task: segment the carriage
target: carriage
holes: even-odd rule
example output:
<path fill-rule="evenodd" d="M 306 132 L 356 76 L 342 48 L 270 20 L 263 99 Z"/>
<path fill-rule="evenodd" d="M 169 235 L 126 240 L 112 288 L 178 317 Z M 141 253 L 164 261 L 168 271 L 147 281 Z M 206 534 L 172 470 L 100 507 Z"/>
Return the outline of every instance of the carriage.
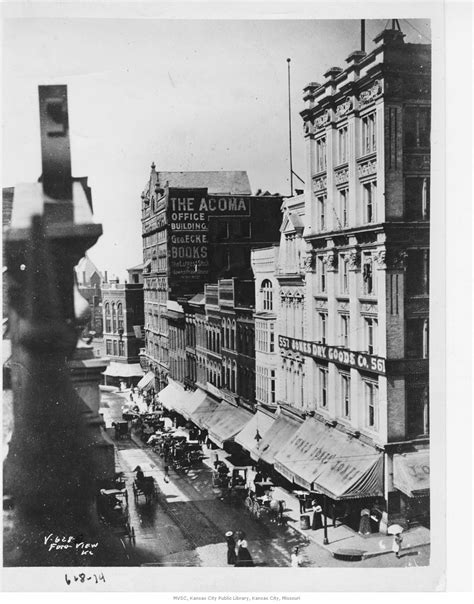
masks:
<path fill-rule="evenodd" d="M 118 421 L 111 424 L 115 431 L 115 439 L 118 440 L 126 439 L 129 440 L 131 439 L 131 421 Z"/>
<path fill-rule="evenodd" d="M 239 500 L 243 501 L 247 492 L 247 477 L 248 467 L 245 466 L 229 468 L 224 462 L 220 461 L 215 463 L 215 468 L 212 479 L 213 483 L 213 488 L 218 492 L 222 499 L 227 500 Z"/>
<path fill-rule="evenodd" d="M 155 469 L 151 464 L 148 466 L 139 466 L 133 471 L 137 471 L 140 467 L 143 473 L 143 477 L 135 479 L 132 486 L 135 503 L 138 503 L 140 496 L 144 498 L 146 504 L 149 504 L 158 498 L 158 487 L 155 479 L 151 472 Z"/>
<path fill-rule="evenodd" d="M 262 496 L 257 496 L 255 492 L 249 489 L 245 501 L 245 507 L 255 518 L 259 519 L 266 516 L 271 522 L 284 523 L 284 513 L 286 509 L 286 504 L 284 500 L 279 500 L 274 498 L 270 487 Z"/>
<path fill-rule="evenodd" d="M 100 489 L 97 501 L 97 508 L 100 520 L 118 537 L 122 540 L 127 538 L 129 543 L 135 545 L 135 531 L 130 522 L 130 518 L 128 506 L 128 497 L 127 490 L 125 489 Z"/>

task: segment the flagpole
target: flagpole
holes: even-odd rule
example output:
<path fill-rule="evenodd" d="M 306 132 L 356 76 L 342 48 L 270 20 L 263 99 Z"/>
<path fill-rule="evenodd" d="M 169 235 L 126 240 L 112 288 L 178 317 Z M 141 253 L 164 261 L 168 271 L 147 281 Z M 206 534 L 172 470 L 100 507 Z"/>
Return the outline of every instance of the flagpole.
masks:
<path fill-rule="evenodd" d="M 288 112 L 289 134 L 289 150 L 290 156 L 289 154 L 290 170 L 290 182 L 291 196 L 293 196 L 293 174 L 292 151 L 292 140 L 291 117 L 291 106 L 290 83 L 290 65 L 291 59 L 287 57 L 288 73 Z"/>

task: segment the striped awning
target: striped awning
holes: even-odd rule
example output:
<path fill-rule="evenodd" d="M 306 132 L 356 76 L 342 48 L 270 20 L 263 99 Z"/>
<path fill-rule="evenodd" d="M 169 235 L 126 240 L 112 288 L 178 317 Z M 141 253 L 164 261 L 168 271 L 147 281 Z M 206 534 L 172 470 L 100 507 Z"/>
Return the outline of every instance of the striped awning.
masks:
<path fill-rule="evenodd" d="M 148 371 L 141 379 L 138 383 L 137 386 L 138 388 L 146 391 L 149 389 L 154 386 L 154 379 L 155 375 L 152 371 Z"/>
<path fill-rule="evenodd" d="M 393 483 L 394 487 L 405 494 L 410 497 L 425 496 L 429 494 L 430 490 L 430 462 L 429 449 L 421 451 L 416 451 L 403 454 L 395 454 L 393 457 Z"/>
<path fill-rule="evenodd" d="M 377 496 L 383 496 L 383 454 L 374 448 L 314 418 L 307 418 L 275 457 L 275 469 L 288 479 L 307 489 L 324 493 L 336 500 Z"/>

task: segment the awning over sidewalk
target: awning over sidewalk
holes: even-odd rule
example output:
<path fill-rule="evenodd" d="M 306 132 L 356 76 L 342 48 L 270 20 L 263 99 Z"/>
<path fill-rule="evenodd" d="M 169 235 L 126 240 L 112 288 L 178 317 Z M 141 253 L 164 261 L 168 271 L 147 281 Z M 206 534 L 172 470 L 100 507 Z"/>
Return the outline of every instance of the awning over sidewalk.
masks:
<path fill-rule="evenodd" d="M 245 425 L 252 418 L 252 414 L 241 407 L 237 407 L 223 400 L 218 406 L 214 412 L 204 423 L 205 427 L 208 429 L 209 437 L 216 444 L 221 448 L 225 441 L 232 440 L 235 436 Z"/>
<path fill-rule="evenodd" d="M 107 368 L 102 374 L 108 377 L 127 378 L 136 377 L 140 377 L 144 375 L 144 372 L 139 363 L 130 364 L 124 363 L 114 362 L 112 361 Z"/>
<path fill-rule="evenodd" d="M 205 423 L 218 407 L 219 403 L 207 395 L 206 395 L 204 399 L 190 414 L 190 419 L 198 426 L 202 429 L 206 428 L 205 427 Z"/>
<path fill-rule="evenodd" d="M 175 406 L 180 394 L 178 387 L 174 382 L 171 382 L 163 389 L 158 393 L 158 398 L 161 404 L 167 409 L 171 411 L 176 411 Z"/>
<path fill-rule="evenodd" d="M 422 451 L 405 453 L 406 454 L 395 454 L 393 457 L 393 483 L 394 487 L 410 497 L 425 496 L 429 494 L 430 490 L 430 465 L 429 450 Z"/>
<path fill-rule="evenodd" d="M 261 443 L 264 437 L 274 422 L 275 418 L 259 410 L 253 416 L 250 420 L 235 437 L 235 442 L 242 446 L 251 455 L 253 459 L 258 459 L 258 456 Z"/>
<path fill-rule="evenodd" d="M 377 496 L 383 495 L 383 454 L 374 448 L 332 427 L 326 425 L 314 418 L 307 418 L 286 444 L 275 456 L 275 469 L 290 480 L 308 489 L 324 493 L 336 500 Z"/>
<path fill-rule="evenodd" d="M 207 394 L 203 390 L 197 389 L 191 394 L 186 406 L 182 408 L 182 415 L 187 419 L 192 419 L 192 414 L 199 406 L 199 405 L 205 401 Z"/>
<path fill-rule="evenodd" d="M 260 447 L 256 448 L 257 454 L 251 455 L 253 459 L 257 460 L 261 459 L 265 462 L 272 465 L 274 464 L 274 456 L 289 439 L 298 429 L 301 424 L 301 420 L 285 414 L 280 413 L 268 430 L 260 443 Z"/>
<path fill-rule="evenodd" d="M 155 376 L 153 372 L 152 371 L 148 371 L 138 383 L 137 386 L 138 388 L 143 390 L 146 391 L 153 387 L 154 385 L 154 380 Z"/>

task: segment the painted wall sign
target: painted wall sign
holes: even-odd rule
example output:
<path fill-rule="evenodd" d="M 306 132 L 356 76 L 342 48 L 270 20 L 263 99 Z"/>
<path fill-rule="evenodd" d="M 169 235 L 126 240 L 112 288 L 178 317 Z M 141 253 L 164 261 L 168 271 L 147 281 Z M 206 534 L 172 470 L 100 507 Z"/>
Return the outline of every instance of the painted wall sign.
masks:
<path fill-rule="evenodd" d="M 169 188 L 168 221 L 170 231 L 169 260 L 170 277 L 177 277 L 181 280 L 185 278 L 192 281 L 201 280 L 207 276 L 209 267 L 208 258 L 208 214 L 207 189 L 177 189 Z"/>
<path fill-rule="evenodd" d="M 279 336 L 279 347 L 284 350 L 288 350 L 318 359 L 329 361 L 361 370 L 377 373 L 384 376 L 386 372 L 385 365 L 385 359 L 380 357 L 360 352 L 347 350 L 343 348 L 296 339 L 283 336 Z"/>
<path fill-rule="evenodd" d="M 225 217 L 234 216 L 250 216 L 250 200 L 248 197 L 230 196 L 221 197 L 217 196 L 212 196 L 210 195 L 207 200 L 207 204 L 203 203 L 202 206 L 203 210 L 207 206 L 206 210 L 210 215 L 227 216 Z"/>

